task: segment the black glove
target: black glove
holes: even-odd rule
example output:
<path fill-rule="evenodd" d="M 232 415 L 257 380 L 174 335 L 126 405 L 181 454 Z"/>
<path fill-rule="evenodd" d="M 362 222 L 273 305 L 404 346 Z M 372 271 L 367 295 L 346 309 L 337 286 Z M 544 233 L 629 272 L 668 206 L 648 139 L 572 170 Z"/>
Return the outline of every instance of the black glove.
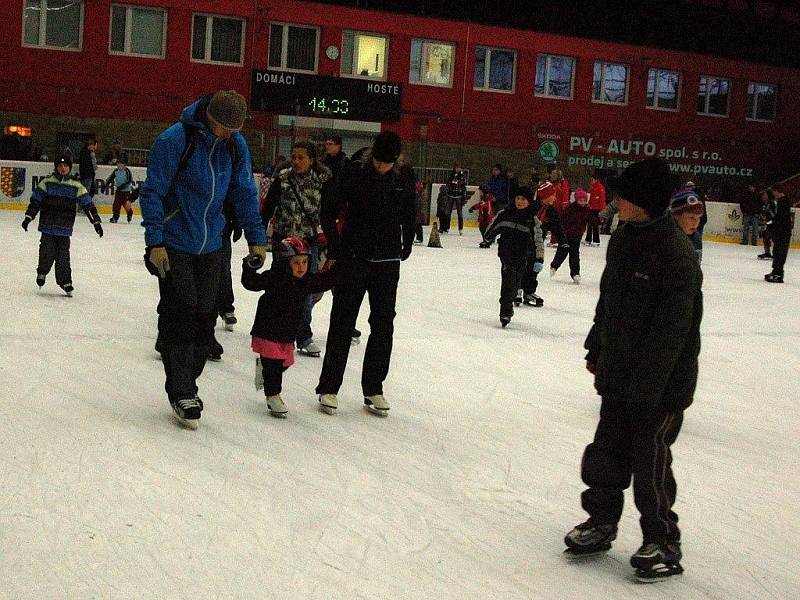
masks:
<path fill-rule="evenodd" d="M 234 227 L 232 230 L 232 240 L 234 243 L 238 241 L 242 237 L 243 233 L 243 229 L 240 227 Z"/>
<path fill-rule="evenodd" d="M 479 243 L 479 247 L 482 248 L 489 248 L 491 245 L 491 243 L 487 241 L 483 241 Z"/>
<path fill-rule="evenodd" d="M 28 229 L 28 226 L 32 220 L 30 216 L 26 215 L 23 220 L 21 226 L 27 233 Z"/>
<path fill-rule="evenodd" d="M 406 246 L 408 247 L 404 247 L 401 249 L 401 253 L 400 255 L 401 261 L 404 261 L 410 257 L 412 250 L 411 246 Z"/>
<path fill-rule="evenodd" d="M 99 237 L 102 238 L 103 236 L 103 230 L 100 222 L 99 221 L 94 223 L 94 228 Z"/>

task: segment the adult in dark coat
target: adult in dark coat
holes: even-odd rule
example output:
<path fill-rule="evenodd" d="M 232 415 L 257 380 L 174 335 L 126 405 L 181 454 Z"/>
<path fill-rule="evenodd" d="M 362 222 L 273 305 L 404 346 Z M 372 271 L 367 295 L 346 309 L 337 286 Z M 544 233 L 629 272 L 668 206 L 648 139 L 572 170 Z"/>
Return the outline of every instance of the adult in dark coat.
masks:
<path fill-rule="evenodd" d="M 765 280 L 772 283 L 783 283 L 784 267 L 790 245 L 793 226 L 793 217 L 791 213 L 792 201 L 785 195 L 783 185 L 779 183 L 770 187 L 776 204 L 776 212 L 771 224 L 774 244 L 773 252 L 774 256 L 771 273 L 765 275 Z"/>
<path fill-rule="evenodd" d="M 740 202 L 740 207 L 743 217 L 742 236 L 741 245 L 747 245 L 749 236 L 751 244 L 755 246 L 758 240 L 760 232 L 760 215 L 762 206 L 759 194 L 754 183 L 749 183 Z"/>
<path fill-rule="evenodd" d="M 79 154 L 79 179 L 92 197 L 97 194 L 96 174 L 97 164 L 96 152 L 98 143 L 96 139 L 92 138 L 85 143 Z"/>
<path fill-rule="evenodd" d="M 325 155 L 322 163 L 332 172 L 332 180 L 335 181 L 341 171 L 346 168 L 350 161 L 347 156 L 342 150 L 342 137 L 336 134 L 328 136 L 325 140 Z"/>
<path fill-rule="evenodd" d="M 413 178 L 404 175 L 395 164 L 401 153 L 401 140 L 394 132 L 383 132 L 376 137 L 372 149 L 372 154 L 361 162 L 353 164 L 341 174 L 332 194 L 323 204 L 321 223 L 329 245 L 328 263 L 343 257 L 353 258 L 353 278 L 335 289 L 323 367 L 316 390 L 322 408 L 330 413 L 337 408 L 337 394 L 341 385 L 348 357 L 353 329 L 365 294 L 369 294 L 370 314 L 370 332 L 364 357 L 361 382 L 365 405 L 373 411 L 386 414 L 390 406 L 383 395 L 383 383 L 388 374 L 391 356 L 397 287 L 400 273 L 400 261 L 410 257 L 414 240 L 415 200 Z M 344 224 L 341 235 L 337 229 L 336 219 L 344 206 Z"/>
<path fill-rule="evenodd" d="M 591 517 L 573 530 L 564 538 L 570 552 L 577 554 L 610 548 L 623 510 L 623 492 L 633 478 L 635 503 L 641 515 L 643 545 L 630 561 L 640 578 L 649 579 L 680 573 L 680 533 L 677 516 L 672 510 L 676 493 L 670 448 L 678 436 L 685 410 L 692 402 L 697 379 L 702 311 L 702 274 L 691 243 L 667 211 L 672 185 L 668 164 L 659 159 L 649 159 L 629 166 L 619 178 L 611 179 L 610 186 L 617 195 L 621 218 L 627 223 L 616 231 L 610 241 L 593 326 L 586 340 L 586 367 L 595 376 L 595 388 L 602 398 L 600 419 L 594 439 L 584 452 L 581 470 L 583 480 L 589 487 L 582 495 L 582 505 Z"/>

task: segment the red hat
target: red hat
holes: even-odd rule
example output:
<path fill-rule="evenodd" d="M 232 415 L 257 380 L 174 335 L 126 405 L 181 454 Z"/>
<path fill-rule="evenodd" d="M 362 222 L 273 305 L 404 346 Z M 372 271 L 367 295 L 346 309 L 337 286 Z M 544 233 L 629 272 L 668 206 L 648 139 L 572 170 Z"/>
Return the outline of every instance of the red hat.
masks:
<path fill-rule="evenodd" d="M 539 200 L 542 200 L 556 194 L 556 190 L 554 185 L 548 180 L 545 180 L 538 184 L 536 195 Z"/>

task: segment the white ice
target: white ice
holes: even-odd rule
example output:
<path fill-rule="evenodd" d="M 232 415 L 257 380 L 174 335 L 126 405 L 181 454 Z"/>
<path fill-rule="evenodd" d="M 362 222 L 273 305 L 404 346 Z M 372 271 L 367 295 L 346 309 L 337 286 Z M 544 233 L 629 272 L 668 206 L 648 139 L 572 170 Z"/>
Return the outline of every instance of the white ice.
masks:
<path fill-rule="evenodd" d="M 789 598 L 798 596 L 800 380 L 799 256 L 790 251 L 786 285 L 764 283 L 769 264 L 756 259 L 756 247 L 706 243 L 704 264 L 705 311 L 699 387 L 674 451 L 686 573 L 650 587 L 634 582 L 627 560 L 641 542 L 637 513 L 629 493 L 618 539 L 608 557 L 576 565 L 563 559 L 563 534 L 581 520 L 579 460 L 595 429 L 599 403 L 583 365 L 583 342 L 591 322 L 606 248 L 582 248 L 582 285 L 571 284 L 565 264 L 554 280 L 542 276 L 543 308 L 520 307 L 506 331 L 498 322 L 499 264 L 495 251 L 477 249 L 477 230 L 443 236 L 444 249 L 417 248 L 402 268 L 391 371 L 385 389 L 393 408 L 386 419 L 365 412 L 358 383 L 365 344 L 352 348 L 338 415 L 321 414 L 314 392 L 322 360 L 300 356 L 285 376 L 283 395 L 291 411 L 285 421 L 269 417 L 262 394 L 253 388 L 254 361 L 248 334 L 258 296 L 237 285 L 244 243 L 233 247 L 238 325 L 233 333 L 216 328 L 225 352 L 221 363 L 209 363 L 198 384 L 206 406 L 198 432 L 177 427 L 164 394 L 162 366 L 154 352 L 157 282 L 142 267 L 143 235 L 138 224 L 106 224 L 102 240 L 81 217 L 71 242 L 75 297 L 65 298 L 50 275 L 42 293 L 34 285 L 39 233 L 20 229 L 21 212 L 0 211 L 0 324 L 0 598 L 554 598 Z M 330 305 L 329 293 L 314 310 L 315 338 L 324 348 Z M 368 335 L 366 302 L 358 326 Z"/>

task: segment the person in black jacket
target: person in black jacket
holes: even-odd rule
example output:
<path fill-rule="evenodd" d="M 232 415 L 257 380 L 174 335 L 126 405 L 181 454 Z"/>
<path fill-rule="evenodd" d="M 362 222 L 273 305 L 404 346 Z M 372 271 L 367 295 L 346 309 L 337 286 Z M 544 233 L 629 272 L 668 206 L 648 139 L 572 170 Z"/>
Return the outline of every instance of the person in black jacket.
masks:
<path fill-rule="evenodd" d="M 600 418 L 593 442 L 586 447 L 581 464 L 582 480 L 590 487 L 582 493 L 582 504 L 590 518 L 565 535 L 569 555 L 603 552 L 611 548 L 623 508 L 623 492 L 633 478 L 634 500 L 641 515 L 642 547 L 630 558 L 638 578 L 649 581 L 682 572 L 678 518 L 672 509 L 676 494 L 670 448 L 680 432 L 684 411 L 692 402 L 697 379 L 702 311 L 702 274 L 691 243 L 667 211 L 672 186 L 668 164 L 657 158 L 631 164 L 609 187 L 617 194 L 620 217 L 627 223 L 612 234 L 593 325 L 586 340 L 586 367 L 594 376 L 594 386 L 601 397 Z"/>
<path fill-rule="evenodd" d="M 273 249 L 274 260 L 270 270 L 258 274 L 256 265 L 251 265 L 246 257 L 243 262 L 242 285 L 250 291 L 265 291 L 259 300 L 253 326 L 251 330 L 253 351 L 259 354 L 256 377 L 263 386 L 268 408 L 273 416 L 283 417 L 289 411 L 281 397 L 283 372 L 294 363 L 294 342 L 297 329 L 301 322 L 304 305 L 308 295 L 330 289 L 341 280 L 343 271 L 342 262 L 324 273 L 309 273 L 309 245 L 300 237 L 288 237 L 276 243 Z"/>
<path fill-rule="evenodd" d="M 350 161 L 347 156 L 342 150 L 342 137 L 336 134 L 328 136 L 325 140 L 325 155 L 322 163 L 331 171 L 333 180 L 336 179 L 341 171 L 346 168 Z"/>
<path fill-rule="evenodd" d="M 532 205 L 533 191 L 529 186 L 518 187 L 513 205 L 501 210 L 484 234 L 484 239 L 487 247 L 499 234 L 498 253 L 501 263 L 500 319 L 502 327 L 506 328 L 514 313 L 513 306 L 524 275 L 530 262 L 531 269 L 537 272 L 541 271 L 544 258 L 544 250 L 541 224 Z"/>
<path fill-rule="evenodd" d="M 401 151 L 401 140 L 394 132 L 382 132 L 375 139 L 370 156 L 365 156 L 362 162 L 353 164 L 339 176 L 333 192 L 323 203 L 321 224 L 328 241 L 328 266 L 342 258 L 353 258 L 352 278 L 335 289 L 330 317 L 330 323 L 323 365 L 316 391 L 323 410 L 330 413 L 337 409 L 337 394 L 342 382 L 351 343 L 351 337 L 365 293 L 369 295 L 370 311 L 370 333 L 365 351 L 361 382 L 365 405 L 375 413 L 385 415 L 390 407 L 383 394 L 383 383 L 388 374 L 391 356 L 397 287 L 400 273 L 400 261 L 410 257 L 414 240 L 415 201 L 413 179 L 405 176 L 395 165 Z M 337 230 L 336 223 L 341 207 L 345 207 L 342 233 Z"/>
<path fill-rule="evenodd" d="M 90 138 L 85 144 L 79 154 L 79 180 L 93 198 L 97 193 L 96 175 L 97 165 L 96 151 L 98 143 L 95 138 Z"/>
<path fill-rule="evenodd" d="M 760 234 L 759 227 L 759 220 L 761 209 L 761 203 L 759 194 L 754 183 L 749 183 L 739 204 L 742 215 L 743 224 L 741 245 L 747 245 L 749 236 L 751 245 L 756 246 Z"/>
<path fill-rule="evenodd" d="M 793 217 L 791 213 L 792 201 L 785 195 L 783 184 L 777 183 L 770 188 L 776 205 L 775 215 L 772 220 L 773 256 L 772 272 L 765 275 L 765 281 L 773 283 L 783 283 L 784 271 L 784 265 L 787 258 L 793 227 Z"/>

